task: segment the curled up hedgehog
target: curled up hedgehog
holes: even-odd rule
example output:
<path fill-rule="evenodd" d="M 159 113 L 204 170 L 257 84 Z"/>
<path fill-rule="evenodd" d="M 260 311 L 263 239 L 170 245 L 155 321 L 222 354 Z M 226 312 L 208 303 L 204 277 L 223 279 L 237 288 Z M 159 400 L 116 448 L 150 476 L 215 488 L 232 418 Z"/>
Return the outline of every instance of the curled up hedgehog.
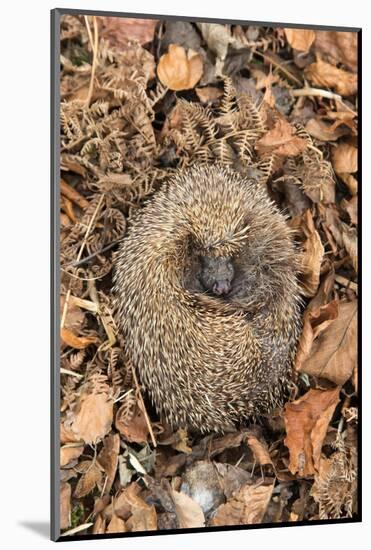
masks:
<path fill-rule="evenodd" d="M 300 329 L 300 299 L 297 279 L 298 257 L 291 232 L 283 216 L 268 196 L 265 186 L 220 165 L 201 165 L 178 171 L 136 216 L 116 256 L 114 289 L 118 324 L 125 341 L 125 353 L 137 372 L 157 411 L 174 427 L 185 426 L 192 430 L 224 432 L 234 430 L 235 426 L 282 405 L 294 358 Z"/>

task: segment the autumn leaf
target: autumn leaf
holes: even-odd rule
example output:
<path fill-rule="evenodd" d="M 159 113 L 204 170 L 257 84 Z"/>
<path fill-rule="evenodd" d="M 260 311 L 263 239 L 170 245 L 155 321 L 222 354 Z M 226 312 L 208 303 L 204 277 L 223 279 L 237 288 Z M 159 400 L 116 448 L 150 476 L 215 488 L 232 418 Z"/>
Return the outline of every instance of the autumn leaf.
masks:
<path fill-rule="evenodd" d="M 355 271 L 358 272 L 358 259 L 357 232 L 356 228 L 347 226 L 346 224 L 342 224 L 343 228 L 343 232 L 342 234 L 345 248 L 349 255 L 351 259 L 352 265 Z"/>
<path fill-rule="evenodd" d="M 66 328 L 61 328 L 60 334 L 63 342 L 67 345 L 75 349 L 84 349 L 90 345 L 98 342 L 97 336 L 78 336 L 70 330 Z"/>
<path fill-rule="evenodd" d="M 307 67 L 304 72 L 307 79 L 317 86 L 324 87 L 328 87 L 335 90 L 338 93 L 343 96 L 347 96 L 355 94 L 357 91 L 357 75 L 338 68 L 318 58 L 316 62 Z"/>
<path fill-rule="evenodd" d="M 290 456 L 289 471 L 293 474 L 297 474 L 301 477 L 308 477 L 313 476 L 318 469 L 323 441 L 326 435 L 327 429 L 339 399 L 339 386 L 334 389 L 328 390 L 310 389 L 307 393 L 292 403 L 287 403 L 284 410 L 284 417 L 287 435 L 284 442 L 289 451 Z"/>
<path fill-rule="evenodd" d="M 84 447 L 83 445 L 76 446 L 76 444 L 73 445 L 69 444 L 62 446 L 60 449 L 60 466 L 63 467 L 73 460 L 75 460 L 82 454 Z"/>
<path fill-rule="evenodd" d="M 126 522 L 119 517 L 114 514 L 107 527 L 105 532 L 108 533 L 123 533 L 127 531 L 125 523 Z"/>
<path fill-rule="evenodd" d="M 357 46 L 358 32 L 330 31 L 317 31 L 314 32 L 316 36 L 314 46 L 316 52 L 327 57 L 329 61 L 334 64 L 341 63 L 350 69 L 355 72 L 357 69 Z"/>
<path fill-rule="evenodd" d="M 269 152 L 273 152 L 280 156 L 287 157 L 296 156 L 304 151 L 307 146 L 307 142 L 295 134 L 295 128 L 289 124 L 285 118 L 279 117 L 275 123 L 273 128 L 266 133 L 261 139 L 257 141 L 255 147 L 259 155 L 262 155 Z"/>
<path fill-rule="evenodd" d="M 322 244 L 321 239 L 314 225 L 313 218 L 309 209 L 306 210 L 301 219 L 301 228 L 305 238 L 302 247 L 303 252 L 302 257 L 301 280 L 301 285 L 302 293 L 308 297 L 314 296 L 318 288 L 320 279 L 320 271 L 324 253 L 324 248 Z"/>
<path fill-rule="evenodd" d="M 332 148 L 332 164 L 334 169 L 337 174 L 348 173 L 352 173 L 357 172 L 358 168 L 358 151 L 356 147 L 350 144 L 346 143 L 342 143 Z"/>
<path fill-rule="evenodd" d="M 211 521 L 211 525 L 215 526 L 238 525 L 248 525 L 261 523 L 271 498 L 274 485 L 254 485 L 246 484 L 225 503 L 221 505 L 217 510 L 215 515 Z"/>
<path fill-rule="evenodd" d="M 319 140 L 327 142 L 328 141 L 335 141 L 341 137 L 349 134 L 349 130 L 343 126 L 339 126 L 332 124 L 330 124 L 318 118 L 312 118 L 307 121 L 305 126 L 305 130 L 313 137 Z"/>
<path fill-rule="evenodd" d="M 107 477 L 105 485 L 104 493 L 109 493 L 111 489 L 116 473 L 118 462 L 118 456 L 120 449 L 120 439 L 119 434 L 115 434 L 106 436 L 103 441 L 103 447 L 99 454 L 97 458 L 98 463 L 103 469 Z"/>
<path fill-rule="evenodd" d="M 107 393 L 90 393 L 84 392 L 79 399 L 76 410 L 73 415 L 73 420 L 71 424 L 71 429 L 79 439 L 81 439 L 88 444 L 95 443 L 106 435 L 109 431 L 111 427 L 113 419 L 113 400 L 109 397 Z"/>
<path fill-rule="evenodd" d="M 125 18 L 119 17 L 99 17 L 100 23 L 101 23 L 100 36 L 108 40 L 112 45 L 124 48 L 124 47 L 128 48 L 128 42 L 131 40 L 136 40 L 141 44 L 145 44 L 153 40 L 155 28 L 158 20 L 148 19 Z"/>
<path fill-rule="evenodd" d="M 102 472 L 98 465 L 95 461 L 89 460 L 85 460 L 87 461 L 80 462 L 77 469 L 82 474 L 76 486 L 74 493 L 75 498 L 80 498 L 86 495 L 92 491 L 95 486 L 99 484 L 102 478 Z"/>
<path fill-rule="evenodd" d="M 175 44 L 170 44 L 168 53 L 161 56 L 157 68 L 157 74 L 162 83 L 170 89 L 176 91 L 185 90 L 193 88 L 201 78 L 203 71 L 203 64 L 201 55 L 190 49 L 187 53 L 184 48 Z"/>
<path fill-rule="evenodd" d="M 175 508 L 179 523 L 179 528 L 185 528 L 204 527 L 205 521 L 204 514 L 200 505 L 188 495 L 184 493 L 173 490 L 171 494 L 175 504 Z"/>
<path fill-rule="evenodd" d="M 261 438 L 260 439 L 252 433 L 248 433 L 247 438 L 247 443 L 253 452 L 254 458 L 257 464 L 265 465 L 268 464 L 273 464 L 269 454 L 267 445 L 265 441 Z"/>
<path fill-rule="evenodd" d="M 126 401 L 122 403 L 116 414 L 115 421 L 115 428 L 130 442 L 142 443 L 146 441 L 149 433 L 148 425 L 140 405 L 139 401 L 135 401 L 135 397 L 134 399 L 133 409 L 130 415 L 128 415 L 128 402 Z"/>
<path fill-rule="evenodd" d="M 315 32 L 310 29 L 297 29 L 285 28 L 284 31 L 288 42 L 292 48 L 302 52 L 306 52 L 309 50 L 315 39 Z"/>

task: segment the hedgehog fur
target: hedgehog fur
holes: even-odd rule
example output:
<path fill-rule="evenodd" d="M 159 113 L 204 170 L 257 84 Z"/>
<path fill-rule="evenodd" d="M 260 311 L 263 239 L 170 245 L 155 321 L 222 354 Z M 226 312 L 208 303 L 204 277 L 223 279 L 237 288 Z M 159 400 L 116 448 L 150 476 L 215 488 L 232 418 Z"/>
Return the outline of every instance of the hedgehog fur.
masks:
<path fill-rule="evenodd" d="M 284 217 L 269 197 L 265 186 L 220 165 L 196 165 L 175 174 L 133 220 L 116 256 L 114 282 L 117 321 L 125 343 L 125 353 L 137 372 L 157 411 L 174 427 L 184 426 L 202 432 L 225 432 L 253 417 L 268 413 L 274 408 L 281 405 L 290 376 L 300 329 L 300 299 L 297 279 L 298 257 L 290 229 Z M 190 264 L 201 254 L 216 256 L 230 256 L 234 259 L 236 274 L 231 291 L 226 298 L 211 296 L 190 282 Z"/>

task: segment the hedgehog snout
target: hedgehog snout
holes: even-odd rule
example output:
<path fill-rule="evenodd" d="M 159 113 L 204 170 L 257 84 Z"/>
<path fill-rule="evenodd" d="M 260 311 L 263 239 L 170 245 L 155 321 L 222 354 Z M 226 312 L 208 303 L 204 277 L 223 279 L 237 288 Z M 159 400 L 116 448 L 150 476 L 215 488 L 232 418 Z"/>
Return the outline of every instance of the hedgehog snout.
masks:
<path fill-rule="evenodd" d="M 227 280 L 217 280 L 214 284 L 212 288 L 212 291 L 214 294 L 219 296 L 228 294 L 231 288 L 231 282 Z"/>

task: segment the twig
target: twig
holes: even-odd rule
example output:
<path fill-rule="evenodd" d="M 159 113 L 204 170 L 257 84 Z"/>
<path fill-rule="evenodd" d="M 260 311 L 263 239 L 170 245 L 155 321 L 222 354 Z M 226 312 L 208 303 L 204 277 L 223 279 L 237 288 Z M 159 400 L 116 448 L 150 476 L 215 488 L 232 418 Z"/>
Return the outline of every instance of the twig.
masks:
<path fill-rule="evenodd" d="M 276 67 L 280 69 L 289 79 L 300 85 L 303 83 L 285 67 L 282 65 L 281 60 L 279 61 L 272 56 L 266 53 L 263 53 L 258 50 L 254 52 L 259 55 Z"/>
<path fill-rule="evenodd" d="M 132 372 L 133 374 L 133 378 L 136 386 L 137 392 L 138 397 L 142 406 L 142 410 L 148 427 L 152 442 L 154 447 L 157 447 L 157 443 L 153 432 L 150 420 L 147 413 L 142 395 L 140 389 L 136 375 L 133 365 L 131 365 Z"/>
<path fill-rule="evenodd" d="M 121 241 L 121 238 L 114 241 L 113 241 L 104 247 L 97 251 L 82 259 L 78 261 L 73 262 L 67 265 L 66 267 L 72 266 L 73 267 L 78 267 L 89 261 L 95 257 L 105 252 L 106 252 L 112 248 L 118 243 Z"/>
<path fill-rule="evenodd" d="M 88 93 L 86 100 L 86 106 L 89 106 L 92 97 L 94 86 L 95 70 L 96 70 L 98 50 L 98 32 L 97 21 L 95 16 L 93 16 L 94 40 L 92 36 L 90 27 L 87 16 L 84 16 L 85 23 L 86 25 L 90 43 L 92 49 L 93 57 L 91 75 Z"/>
<path fill-rule="evenodd" d="M 68 369 L 62 368 L 61 367 L 60 371 L 62 374 L 66 374 L 77 377 L 78 378 L 83 378 L 83 375 L 77 373 Z"/>
<path fill-rule="evenodd" d="M 335 274 L 335 281 L 339 283 L 341 285 L 346 288 L 350 288 L 352 290 L 356 292 L 358 292 L 358 284 L 342 276 L 337 274 L 336 276 Z"/>
<path fill-rule="evenodd" d="M 328 90 L 319 89 L 310 87 L 303 87 L 305 88 L 291 90 L 291 94 L 295 97 L 305 96 L 322 97 L 329 99 L 333 99 L 336 100 L 341 101 L 342 99 L 340 95 L 335 93 Z"/>
<path fill-rule="evenodd" d="M 77 533 L 88 528 L 93 525 L 93 522 L 89 522 L 78 526 L 65 532 L 60 535 L 63 536 L 69 536 Z"/>

